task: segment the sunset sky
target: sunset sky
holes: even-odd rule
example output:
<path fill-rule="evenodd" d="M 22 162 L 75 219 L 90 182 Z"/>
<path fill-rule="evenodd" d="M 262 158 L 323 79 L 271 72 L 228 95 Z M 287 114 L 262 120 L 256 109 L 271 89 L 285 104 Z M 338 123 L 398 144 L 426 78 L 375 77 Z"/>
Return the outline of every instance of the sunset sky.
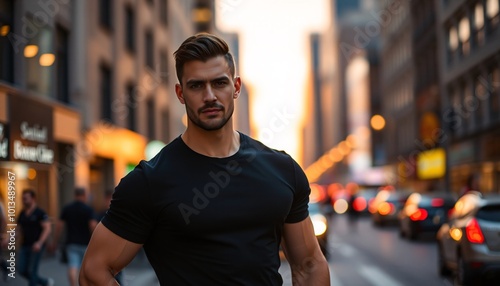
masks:
<path fill-rule="evenodd" d="M 301 164 L 300 147 L 300 126 L 303 116 L 306 78 L 309 70 L 309 33 L 326 29 L 329 19 L 329 0 L 216 0 L 217 25 L 220 30 L 230 32 L 237 32 L 240 37 L 240 68 L 242 81 L 251 89 L 251 123 L 256 132 L 252 135 L 271 147 L 284 150 L 290 154 Z"/>

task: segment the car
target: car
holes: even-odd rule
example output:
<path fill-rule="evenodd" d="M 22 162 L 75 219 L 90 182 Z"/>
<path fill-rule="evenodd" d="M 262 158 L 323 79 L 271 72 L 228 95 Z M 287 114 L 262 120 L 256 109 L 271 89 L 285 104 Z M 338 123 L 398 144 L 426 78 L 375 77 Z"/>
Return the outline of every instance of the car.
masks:
<path fill-rule="evenodd" d="M 459 198 L 454 207 L 448 222 L 443 224 L 437 233 L 438 251 L 438 271 L 442 275 L 454 274 L 454 278 L 457 284 L 462 285 L 499 285 L 500 277 L 500 195 L 496 194 L 487 196 L 477 192 L 471 191 Z"/>
<path fill-rule="evenodd" d="M 361 189 L 350 197 L 349 204 L 349 208 L 352 208 L 351 212 L 352 211 L 353 211 L 359 214 L 369 214 L 369 206 L 373 200 L 374 200 L 377 193 L 377 189 L 375 188 L 361 188 Z"/>
<path fill-rule="evenodd" d="M 406 201 L 398 216 L 400 233 L 400 237 L 407 237 L 412 240 L 417 239 L 422 233 L 432 233 L 434 238 L 441 225 L 447 221 L 450 212 L 453 208 L 456 201 L 456 197 L 449 192 L 432 191 L 434 192 L 424 193 L 415 192 L 410 195 Z"/>
<path fill-rule="evenodd" d="M 313 226 L 316 237 L 320 246 L 321 250 L 326 257 L 328 257 L 328 231 L 329 233 L 328 224 L 328 220 L 323 208 L 324 206 L 319 203 L 309 203 L 309 213 Z"/>
<path fill-rule="evenodd" d="M 409 193 L 401 191 L 382 189 L 377 194 L 369 206 L 369 211 L 371 212 L 372 222 L 377 226 L 381 226 L 389 224 L 397 224 L 398 220 L 398 213 L 405 203 L 409 195 Z"/>

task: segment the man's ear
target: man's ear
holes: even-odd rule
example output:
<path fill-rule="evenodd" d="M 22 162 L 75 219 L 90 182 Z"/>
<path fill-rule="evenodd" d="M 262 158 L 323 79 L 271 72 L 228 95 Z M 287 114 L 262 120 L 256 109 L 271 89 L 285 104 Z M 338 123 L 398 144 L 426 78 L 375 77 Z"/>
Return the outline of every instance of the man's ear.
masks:
<path fill-rule="evenodd" d="M 239 76 L 237 77 L 235 77 L 234 83 L 235 91 L 233 95 L 234 100 L 235 99 L 239 97 L 241 90 L 241 80 Z"/>
<path fill-rule="evenodd" d="M 177 83 L 176 85 L 175 83 L 175 89 L 176 95 L 181 104 L 185 104 L 184 98 L 183 96 L 183 92 L 181 84 Z"/>

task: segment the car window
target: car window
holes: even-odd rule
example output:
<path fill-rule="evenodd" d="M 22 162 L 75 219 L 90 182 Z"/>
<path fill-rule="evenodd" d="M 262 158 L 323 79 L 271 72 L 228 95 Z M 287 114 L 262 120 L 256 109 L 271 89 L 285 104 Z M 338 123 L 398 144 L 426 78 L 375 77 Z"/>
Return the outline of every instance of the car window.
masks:
<path fill-rule="evenodd" d="M 491 205 L 485 206 L 479 209 L 476 215 L 477 218 L 483 220 L 498 222 L 500 222 L 500 204 L 498 205 Z"/>

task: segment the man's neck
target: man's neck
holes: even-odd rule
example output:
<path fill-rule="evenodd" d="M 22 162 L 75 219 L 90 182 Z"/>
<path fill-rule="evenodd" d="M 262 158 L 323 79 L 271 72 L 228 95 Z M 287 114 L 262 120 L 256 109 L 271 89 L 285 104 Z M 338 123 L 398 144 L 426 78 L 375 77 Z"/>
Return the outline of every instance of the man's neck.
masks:
<path fill-rule="evenodd" d="M 211 131 L 203 130 L 195 127 L 193 128 L 188 127 L 181 137 L 185 144 L 190 148 L 196 152 L 209 157 L 223 158 L 228 157 L 234 154 L 239 150 L 240 144 L 240 136 L 237 131 L 233 130 L 231 126 L 225 126 L 219 130 Z"/>

